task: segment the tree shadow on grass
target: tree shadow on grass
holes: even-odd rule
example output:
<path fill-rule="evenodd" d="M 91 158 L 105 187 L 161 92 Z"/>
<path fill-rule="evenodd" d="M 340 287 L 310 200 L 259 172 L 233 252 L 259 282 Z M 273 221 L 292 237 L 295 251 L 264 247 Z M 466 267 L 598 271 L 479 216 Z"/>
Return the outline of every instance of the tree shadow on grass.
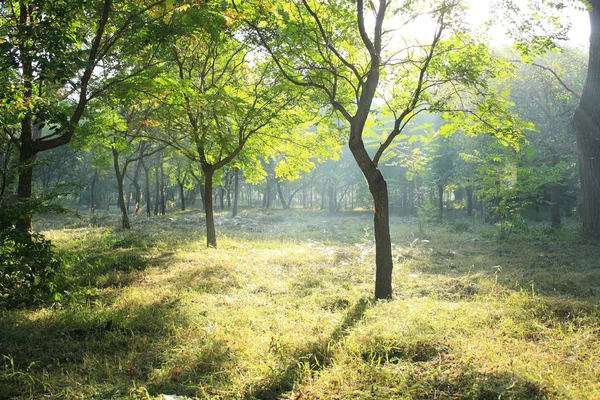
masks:
<path fill-rule="evenodd" d="M 71 393 L 88 398 L 121 398 L 127 396 L 132 387 L 132 382 L 151 388 L 158 393 L 164 389 L 163 393 L 194 395 L 195 391 L 190 384 L 198 376 L 209 376 L 215 371 L 222 369 L 223 364 L 232 362 L 236 355 L 229 351 L 223 351 L 222 343 L 205 342 L 205 350 L 185 367 L 180 367 L 171 346 L 177 345 L 177 329 L 189 324 L 184 312 L 179 312 L 179 299 L 159 299 L 146 305 L 128 305 L 119 309 L 103 309 L 93 312 L 86 310 L 70 310 L 37 319 L 14 315 L 0 321 L 0 398 L 16 398 L 23 397 L 39 398 L 61 392 L 65 394 Z M 165 371 L 157 377 L 157 371 Z"/>
<path fill-rule="evenodd" d="M 332 361 L 331 349 L 348 335 L 350 330 L 360 322 L 364 316 L 366 312 L 373 304 L 372 300 L 363 297 L 351 308 L 348 311 L 343 321 L 332 333 L 327 340 L 309 343 L 304 347 L 297 350 L 291 356 L 292 361 L 282 368 L 280 372 L 274 376 L 269 377 L 259 384 L 255 390 L 245 394 L 243 398 L 250 399 L 260 399 L 271 400 L 278 399 L 284 393 L 293 389 L 293 386 L 301 381 L 308 370 L 312 372 L 317 372 L 330 366 Z"/>
<path fill-rule="evenodd" d="M 557 393 L 552 387 L 542 386 L 530 380 L 507 373 L 483 373 L 475 371 L 469 366 L 459 365 L 446 372 L 440 370 L 437 374 L 428 376 L 420 374 L 411 374 L 406 383 L 407 387 L 412 388 L 410 398 L 419 400 L 434 399 L 448 399 L 455 398 L 459 399 L 490 400 L 504 399 L 527 400 L 557 398 Z"/>

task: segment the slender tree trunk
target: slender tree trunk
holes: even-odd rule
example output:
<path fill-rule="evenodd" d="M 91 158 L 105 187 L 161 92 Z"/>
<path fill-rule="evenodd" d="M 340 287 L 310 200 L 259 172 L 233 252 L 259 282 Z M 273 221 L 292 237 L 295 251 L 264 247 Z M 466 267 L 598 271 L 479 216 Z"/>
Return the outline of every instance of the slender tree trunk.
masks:
<path fill-rule="evenodd" d="M 279 181 L 277 181 L 277 191 L 280 202 L 284 210 L 290 209 L 289 208 L 289 204 L 287 204 L 283 193 L 282 188 Z"/>
<path fill-rule="evenodd" d="M 227 180 L 226 178 L 226 188 L 227 204 L 227 208 L 230 209 L 231 209 L 232 204 L 231 201 L 231 192 L 233 176 L 229 173 L 227 174 L 228 178 Z"/>
<path fill-rule="evenodd" d="M 237 216 L 238 210 L 239 185 L 239 169 L 236 168 L 234 174 L 234 195 L 232 213 L 232 217 L 233 217 Z"/>
<path fill-rule="evenodd" d="M 181 208 L 182 211 L 185 211 L 186 207 L 185 194 L 185 180 L 180 180 L 182 179 L 177 178 L 177 182 L 179 187 L 180 194 Z"/>
<path fill-rule="evenodd" d="M 600 110 L 598 106 L 600 102 L 600 0 L 589 0 L 592 10 L 589 14 L 590 18 L 591 28 L 589 58 L 587 75 L 580 103 L 573 116 L 578 152 L 578 156 L 581 186 L 581 208 L 582 232 L 585 238 L 600 239 Z"/>
<path fill-rule="evenodd" d="M 161 215 L 165 215 L 166 214 L 165 187 L 165 180 L 164 165 L 164 161 L 161 154 L 160 161 L 160 174 L 161 178 L 160 183 L 160 191 L 161 211 Z"/>
<path fill-rule="evenodd" d="M 140 215 L 141 199 L 141 188 L 139 183 L 139 179 L 141 174 L 142 166 L 142 158 L 137 162 L 132 183 L 134 185 L 135 191 L 134 200 L 135 198 L 135 208 L 134 213 L 137 217 Z M 140 152 L 141 154 L 143 151 L 143 147 Z"/>
<path fill-rule="evenodd" d="M 323 210 L 325 209 L 326 194 L 327 182 L 324 176 L 322 182 L 321 200 L 321 204 L 320 209 Z"/>
<path fill-rule="evenodd" d="M 224 199 L 225 195 L 225 189 L 224 185 L 221 185 L 220 188 L 218 196 L 219 199 L 220 209 L 223 210 L 225 209 Z"/>
<path fill-rule="evenodd" d="M 438 216 L 439 222 L 443 222 L 443 214 L 444 206 L 443 199 L 444 189 L 444 185 L 440 184 L 438 184 L 438 202 L 439 200 L 438 206 L 439 218 Z"/>
<path fill-rule="evenodd" d="M 23 128 L 21 137 L 23 143 L 20 150 L 19 165 L 19 176 L 17 194 L 19 200 L 26 200 L 30 199 L 32 195 L 33 173 L 33 166 L 35 159 L 35 155 L 31 148 L 34 144 L 26 145 L 24 144 L 32 140 L 31 133 L 31 125 L 28 131 L 26 121 L 22 121 Z M 30 231 L 33 229 L 31 216 L 27 216 L 16 222 L 16 228 L 23 231 Z"/>
<path fill-rule="evenodd" d="M 560 184 L 554 184 L 551 188 L 551 226 L 555 229 L 561 227 L 560 204 Z"/>
<path fill-rule="evenodd" d="M 128 188 L 127 198 L 127 202 L 126 206 L 129 213 L 130 208 L 131 200 L 133 196 L 132 189 L 131 191 L 132 184 L 130 184 Z"/>
<path fill-rule="evenodd" d="M 113 164 L 117 180 L 118 192 L 118 203 L 121 211 L 122 229 L 129 229 L 131 228 L 128 216 L 128 212 L 125 200 L 124 187 L 124 178 L 125 174 L 121 172 L 119 164 L 119 155 L 118 151 L 113 148 L 112 150 L 113 158 Z"/>
<path fill-rule="evenodd" d="M 149 218 L 151 215 L 151 204 L 150 185 L 150 181 L 149 166 L 146 166 L 143 160 L 143 159 L 139 161 L 143 164 L 142 165 L 144 170 L 145 178 L 145 185 L 146 207 L 146 214 Z"/>
<path fill-rule="evenodd" d="M 157 216 L 159 212 L 160 202 L 160 168 L 161 160 L 160 153 L 157 157 L 157 163 L 155 167 L 155 198 L 154 211 L 154 215 Z"/>
<path fill-rule="evenodd" d="M 205 181 L 204 185 L 205 187 L 205 209 L 207 232 L 207 246 L 215 248 L 217 247 L 216 233 L 215 228 L 213 206 L 213 180 L 214 170 L 208 168 L 204 169 Z"/>
<path fill-rule="evenodd" d="M 330 213 L 335 213 L 336 211 L 337 199 L 336 186 L 333 181 L 329 181 L 328 200 L 328 209 Z"/>
<path fill-rule="evenodd" d="M 266 185 L 263 197 L 262 206 L 263 209 L 267 209 L 268 207 L 267 201 L 268 201 L 269 184 L 269 180 L 267 176 L 266 183 Z"/>
<path fill-rule="evenodd" d="M 91 183 L 90 192 L 90 210 L 93 215 L 95 213 L 96 203 L 96 196 L 95 194 L 96 190 L 96 185 L 98 177 L 98 170 L 95 170 L 94 176 Z"/>
<path fill-rule="evenodd" d="M 472 216 L 473 208 L 473 188 L 470 186 L 468 186 L 464 189 L 466 190 L 467 200 L 467 214 L 468 216 Z"/>

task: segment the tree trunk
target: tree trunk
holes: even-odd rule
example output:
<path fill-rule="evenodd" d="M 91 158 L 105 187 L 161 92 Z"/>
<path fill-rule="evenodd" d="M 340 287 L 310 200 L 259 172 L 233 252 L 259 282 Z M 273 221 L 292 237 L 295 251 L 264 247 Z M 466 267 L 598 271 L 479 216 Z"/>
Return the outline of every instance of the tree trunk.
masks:
<path fill-rule="evenodd" d="M 165 215 L 166 213 L 165 190 L 165 179 L 164 166 L 164 162 L 161 154 L 161 157 L 159 157 L 160 161 L 160 174 L 161 178 L 160 183 L 160 191 L 161 211 L 161 215 Z"/>
<path fill-rule="evenodd" d="M 21 201 L 30 199 L 32 195 L 33 171 L 33 166 L 35 159 L 35 155 L 31 149 L 32 145 L 25 146 L 26 142 L 22 133 L 23 144 L 20 150 L 19 165 L 19 176 L 17 194 L 19 200 Z M 27 215 L 22 219 L 16 222 L 16 228 L 23 231 L 30 231 L 33 229 L 31 216 Z M 29 127 L 29 132 L 31 133 L 31 127 Z M 25 121 L 23 121 L 23 125 L 25 125 Z M 25 127 L 22 131 L 26 131 Z M 31 139 L 31 134 L 29 136 Z"/>
<path fill-rule="evenodd" d="M 139 161 L 142 163 L 145 175 L 145 185 L 146 207 L 146 214 L 149 218 L 151 215 L 151 201 L 150 188 L 150 184 L 149 167 L 144 164 L 143 159 Z"/>
<path fill-rule="evenodd" d="M 98 177 L 98 170 L 95 170 L 94 176 L 91 183 L 90 194 L 90 210 L 93 215 L 95 212 L 96 205 L 95 198 L 95 190 Z"/>
<path fill-rule="evenodd" d="M 278 196 L 282 205 L 283 209 L 285 210 L 289 209 L 289 204 L 286 204 L 286 200 L 285 200 L 281 185 L 279 181 L 277 181 L 277 190 Z"/>
<path fill-rule="evenodd" d="M 239 187 L 239 169 L 235 168 L 234 179 L 234 195 L 232 213 L 232 217 L 233 217 L 237 216 L 238 210 Z"/>
<path fill-rule="evenodd" d="M 181 210 L 184 211 L 185 211 L 186 207 L 185 192 L 185 181 L 182 180 L 178 178 L 177 181 L 179 187 L 180 197 Z"/>
<path fill-rule="evenodd" d="M 117 180 L 118 192 L 118 202 L 121 212 L 122 228 L 127 230 L 131 228 L 128 216 L 128 212 L 125 200 L 124 189 L 124 176 L 125 174 L 120 171 L 119 162 L 119 155 L 118 151 L 113 148 L 112 150 L 113 158 L 113 164 Z"/>
<path fill-rule="evenodd" d="M 585 83 L 580 103 L 573 116 L 576 137 L 581 185 L 581 207 L 582 233 L 584 237 L 596 239 L 600 238 L 600 109 L 598 105 L 600 101 L 600 0 L 590 0 L 589 2 L 592 7 L 590 14 L 591 31 L 588 69 Z"/>
<path fill-rule="evenodd" d="M 159 212 L 160 202 L 160 160 L 160 153 L 157 157 L 157 163 L 155 167 L 155 198 L 154 211 L 154 215 L 157 216 Z"/>
<path fill-rule="evenodd" d="M 467 202 L 467 214 L 468 216 L 472 216 L 473 208 L 473 188 L 470 186 L 468 186 L 464 189 L 466 190 Z"/>
<path fill-rule="evenodd" d="M 216 248 L 217 246 L 215 226 L 214 220 L 213 203 L 213 180 L 214 170 L 208 168 L 204 169 L 205 179 L 205 184 L 204 182 L 205 190 L 205 210 L 207 233 L 207 247 L 211 247 Z"/>
<path fill-rule="evenodd" d="M 551 188 L 551 226 L 555 229 L 561 227 L 560 204 L 560 184 L 554 184 Z"/>
<path fill-rule="evenodd" d="M 135 206 L 134 215 L 138 216 L 140 215 L 141 199 L 141 188 L 139 182 L 142 166 L 142 158 L 137 163 L 132 182 L 135 189 L 135 193 L 134 197 L 135 201 Z M 141 154 L 143 151 L 143 147 L 142 149 Z"/>
<path fill-rule="evenodd" d="M 373 182 L 369 184 L 369 189 L 372 195 L 374 202 L 374 228 L 376 247 L 376 278 L 375 297 L 378 299 L 392 299 L 392 276 L 393 266 L 391 242 L 389 227 L 389 204 L 387 184 L 383 177 L 379 172 L 379 177 Z"/>
<path fill-rule="evenodd" d="M 336 212 L 337 200 L 337 189 L 336 185 L 333 181 L 329 181 L 328 200 L 328 209 L 330 213 L 334 213 Z"/>
<path fill-rule="evenodd" d="M 376 253 L 376 271 L 375 294 L 375 299 L 392 299 L 392 280 L 393 264 L 390 231 L 389 230 L 389 202 L 387 184 L 383 176 L 380 171 L 370 158 L 365 148 L 362 138 L 362 126 L 353 121 L 351 124 L 351 130 L 349 143 L 349 147 L 358 165 L 367 181 L 369 189 L 374 202 L 374 226 Z"/>
<path fill-rule="evenodd" d="M 225 198 L 225 189 L 224 185 L 221 185 L 220 188 L 218 196 L 219 199 L 220 209 L 223 210 L 225 209 L 224 196 Z"/>
<path fill-rule="evenodd" d="M 443 199 L 444 189 L 444 185 L 440 184 L 438 184 L 438 212 L 439 214 L 438 218 L 439 222 L 443 222 L 443 214 L 444 206 Z"/>
<path fill-rule="evenodd" d="M 323 177 L 321 195 L 321 201 L 320 210 L 324 210 L 325 208 L 326 194 L 327 182 L 325 178 L 326 177 Z"/>

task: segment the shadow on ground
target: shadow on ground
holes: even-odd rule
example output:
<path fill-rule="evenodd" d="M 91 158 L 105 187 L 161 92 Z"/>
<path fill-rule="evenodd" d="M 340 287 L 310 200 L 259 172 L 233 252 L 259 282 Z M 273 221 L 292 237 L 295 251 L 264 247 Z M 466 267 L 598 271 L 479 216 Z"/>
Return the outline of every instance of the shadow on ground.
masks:
<path fill-rule="evenodd" d="M 352 328 L 356 326 L 362 319 L 367 311 L 373 304 L 371 300 L 366 298 L 361 298 L 354 306 L 349 309 L 343 321 L 331 334 L 328 339 L 323 341 L 310 343 L 293 353 L 291 359 L 294 361 L 283 367 L 279 373 L 266 379 L 256 386 L 258 387 L 243 396 L 247 399 L 258 399 L 271 400 L 278 399 L 283 393 L 288 392 L 293 389 L 294 384 L 300 383 L 303 378 L 306 371 L 317 372 L 328 367 L 332 360 L 331 350 L 347 336 Z"/>

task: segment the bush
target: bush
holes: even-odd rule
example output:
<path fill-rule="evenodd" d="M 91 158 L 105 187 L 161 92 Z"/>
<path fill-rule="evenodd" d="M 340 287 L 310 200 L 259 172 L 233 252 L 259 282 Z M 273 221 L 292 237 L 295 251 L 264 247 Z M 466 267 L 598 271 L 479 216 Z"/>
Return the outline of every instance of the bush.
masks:
<path fill-rule="evenodd" d="M 60 259 L 55 255 L 50 241 L 45 239 L 41 233 L 28 233 L 11 227 L 0 230 L 0 306 L 11 307 L 46 302 L 50 300 L 58 300 L 61 296 L 59 292 L 60 273 L 62 266 Z"/>

